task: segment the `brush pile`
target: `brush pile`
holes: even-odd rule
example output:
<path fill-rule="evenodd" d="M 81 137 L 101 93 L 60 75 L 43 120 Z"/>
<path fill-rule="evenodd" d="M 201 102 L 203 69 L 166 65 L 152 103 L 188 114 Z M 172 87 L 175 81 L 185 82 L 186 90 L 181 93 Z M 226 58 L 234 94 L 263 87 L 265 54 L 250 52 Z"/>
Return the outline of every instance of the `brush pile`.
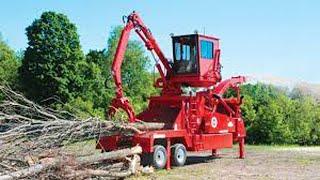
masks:
<path fill-rule="evenodd" d="M 113 179 L 122 178 L 138 173 L 141 169 L 139 155 L 142 151 L 141 147 L 137 146 L 110 152 L 100 153 L 93 149 L 91 154 L 80 155 L 75 152 L 67 152 L 63 148 L 75 143 L 91 140 L 96 140 L 101 136 L 122 132 L 124 134 L 141 133 L 147 126 L 140 123 L 134 124 L 117 123 L 114 121 L 103 121 L 98 118 L 93 118 L 81 119 L 70 113 L 65 111 L 58 111 L 37 105 L 20 94 L 13 91 L 8 88 L 0 86 L 0 92 L 5 97 L 0 103 L 0 180 L 9 179 L 39 179 L 66 179 L 109 178 Z"/>

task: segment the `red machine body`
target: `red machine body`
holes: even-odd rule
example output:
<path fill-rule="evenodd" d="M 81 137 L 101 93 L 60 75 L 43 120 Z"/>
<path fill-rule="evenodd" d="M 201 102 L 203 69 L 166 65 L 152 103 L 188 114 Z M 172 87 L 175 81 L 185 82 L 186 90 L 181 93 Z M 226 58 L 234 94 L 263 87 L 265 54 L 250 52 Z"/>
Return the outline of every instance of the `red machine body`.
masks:
<path fill-rule="evenodd" d="M 164 55 L 149 30 L 143 23 L 137 13 L 133 12 L 127 17 L 127 21 L 120 38 L 113 62 L 112 71 L 116 86 L 116 96 L 113 100 L 109 110 L 109 115 L 113 115 L 119 108 L 124 110 L 127 114 L 130 122 L 142 121 L 147 123 L 150 122 L 160 122 L 165 124 L 164 128 L 160 130 L 147 131 L 127 137 L 119 135 L 102 137 L 98 140 L 97 148 L 107 151 L 118 149 L 122 141 L 130 142 L 132 146 L 137 145 L 141 146 L 144 154 L 154 154 L 153 161 L 165 155 L 167 169 L 170 169 L 170 159 L 175 158 L 176 162 L 179 162 L 179 158 L 176 152 L 212 150 L 214 156 L 217 149 L 226 148 L 231 148 L 234 142 L 239 142 L 239 154 L 240 158 L 244 158 L 244 139 L 246 135 L 244 123 L 241 114 L 240 107 L 242 100 L 240 93 L 239 85 L 245 81 L 244 77 L 240 76 L 221 81 L 220 49 L 218 38 L 197 34 L 178 36 L 172 36 L 173 48 L 173 62 L 170 62 Z M 155 83 L 155 87 L 161 88 L 161 95 L 150 97 L 148 108 L 136 116 L 129 100 L 123 95 L 121 80 L 121 66 L 131 30 L 135 31 L 143 41 L 148 50 L 157 55 L 158 59 L 155 58 L 160 77 Z M 235 97 L 227 98 L 223 96 L 228 89 L 233 89 L 236 95 Z M 160 149 L 166 148 L 166 152 L 158 151 Z M 186 92 L 188 88 L 193 90 Z"/>

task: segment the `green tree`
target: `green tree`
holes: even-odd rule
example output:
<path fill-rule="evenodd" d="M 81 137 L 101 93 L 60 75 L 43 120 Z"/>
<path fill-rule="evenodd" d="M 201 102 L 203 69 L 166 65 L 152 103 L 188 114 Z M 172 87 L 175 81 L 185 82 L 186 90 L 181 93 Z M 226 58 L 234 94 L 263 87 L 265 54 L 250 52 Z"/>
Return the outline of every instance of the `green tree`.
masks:
<path fill-rule="evenodd" d="M 109 80 L 111 80 L 111 74 L 109 73 L 110 69 L 107 64 L 106 61 L 105 50 L 100 51 L 96 50 L 90 50 L 88 54 L 86 56 L 86 60 L 88 65 L 86 70 L 83 71 L 86 72 L 86 80 L 84 85 L 86 90 L 85 94 L 84 92 L 86 98 L 90 99 L 93 103 L 95 108 L 99 107 L 102 108 L 106 108 L 110 102 L 114 92 L 114 89 L 110 88 L 107 88 L 106 83 Z"/>
<path fill-rule="evenodd" d="M 245 120 L 248 134 L 248 142 L 251 143 L 276 144 L 291 143 L 292 139 L 292 135 L 289 126 L 288 112 L 290 115 L 291 107 L 291 101 L 286 95 L 285 91 L 274 86 L 258 83 L 253 85 L 252 84 L 248 84 L 241 87 L 242 93 L 245 97 L 243 106 L 242 107 L 243 116 Z"/>
<path fill-rule="evenodd" d="M 310 97 L 300 97 L 301 99 L 295 101 L 294 111 L 293 111 L 290 124 L 291 131 L 293 132 L 294 142 L 295 143 L 303 145 L 312 144 L 312 130 L 315 124 L 316 120 L 316 113 L 317 107 L 316 109 L 315 101 Z"/>
<path fill-rule="evenodd" d="M 252 138 L 252 134 L 254 134 L 255 128 L 254 123 L 255 125 L 256 117 L 256 112 L 254 108 L 255 104 L 253 103 L 255 103 L 252 97 L 248 95 L 246 95 L 244 101 L 243 105 L 241 107 L 242 115 L 245 121 L 246 129 L 248 135 L 247 137 L 247 141 L 251 143 L 255 140 Z"/>
<path fill-rule="evenodd" d="M 17 86 L 18 68 L 20 65 L 19 57 L 16 54 L 4 41 L 0 34 L 0 84 L 3 85 L 8 85 L 14 88 L 14 87 L 18 87 Z"/>
<path fill-rule="evenodd" d="M 28 97 L 33 99 L 39 102 L 50 97 L 58 96 L 62 102 L 66 102 L 79 94 L 82 90 L 84 79 L 85 78 L 81 71 L 84 61 L 84 56 L 81 50 L 79 39 L 75 25 L 71 23 L 65 15 L 53 12 L 44 12 L 39 19 L 36 19 L 30 26 L 26 28 L 26 32 L 28 39 L 28 46 L 24 54 L 23 62 L 19 72 L 23 89 Z"/>
<path fill-rule="evenodd" d="M 311 129 L 311 135 L 310 133 L 311 142 L 310 144 L 316 145 L 320 145 L 320 103 L 317 103 L 315 106 L 314 110 L 313 108 L 314 113 L 314 117 L 311 123 L 312 124 Z"/>

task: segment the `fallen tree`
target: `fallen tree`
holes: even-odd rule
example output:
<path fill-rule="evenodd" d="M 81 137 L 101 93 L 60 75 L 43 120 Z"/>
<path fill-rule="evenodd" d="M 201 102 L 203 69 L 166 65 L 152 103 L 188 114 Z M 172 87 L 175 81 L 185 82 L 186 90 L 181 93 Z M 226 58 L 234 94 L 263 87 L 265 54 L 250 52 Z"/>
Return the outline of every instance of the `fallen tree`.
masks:
<path fill-rule="evenodd" d="M 140 167 L 140 161 L 137 154 L 141 153 L 141 148 L 137 147 L 105 153 L 97 153 L 84 156 L 63 152 L 61 148 L 77 142 L 81 142 L 93 139 L 97 140 L 102 136 L 122 133 L 128 135 L 135 133 L 142 133 L 145 131 L 153 129 L 161 129 L 164 125 L 161 123 L 146 123 L 142 122 L 132 123 L 128 123 L 118 122 L 110 120 L 108 121 L 93 117 L 85 119 L 81 119 L 70 113 L 65 111 L 59 111 L 49 108 L 41 106 L 27 99 L 20 94 L 13 91 L 6 87 L 0 86 L 0 91 L 4 94 L 5 98 L 0 104 L 0 180 L 5 179 L 30 178 L 40 176 L 43 178 L 64 179 L 71 179 L 75 178 L 80 179 L 90 178 L 98 176 L 102 176 L 112 178 L 119 178 L 135 174 Z"/>

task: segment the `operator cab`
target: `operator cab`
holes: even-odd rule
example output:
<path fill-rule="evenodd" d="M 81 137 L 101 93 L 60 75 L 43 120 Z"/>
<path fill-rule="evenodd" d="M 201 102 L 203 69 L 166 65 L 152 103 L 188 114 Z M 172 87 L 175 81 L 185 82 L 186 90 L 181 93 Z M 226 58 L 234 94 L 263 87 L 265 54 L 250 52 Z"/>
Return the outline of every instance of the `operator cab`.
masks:
<path fill-rule="evenodd" d="M 197 34 L 189 34 L 191 35 L 172 36 L 173 48 L 173 59 L 174 61 L 172 66 L 174 73 L 173 81 L 184 85 L 196 87 L 206 87 L 211 86 L 215 84 L 221 80 L 219 58 L 220 54 L 219 43 L 219 39 L 213 37 Z"/>

